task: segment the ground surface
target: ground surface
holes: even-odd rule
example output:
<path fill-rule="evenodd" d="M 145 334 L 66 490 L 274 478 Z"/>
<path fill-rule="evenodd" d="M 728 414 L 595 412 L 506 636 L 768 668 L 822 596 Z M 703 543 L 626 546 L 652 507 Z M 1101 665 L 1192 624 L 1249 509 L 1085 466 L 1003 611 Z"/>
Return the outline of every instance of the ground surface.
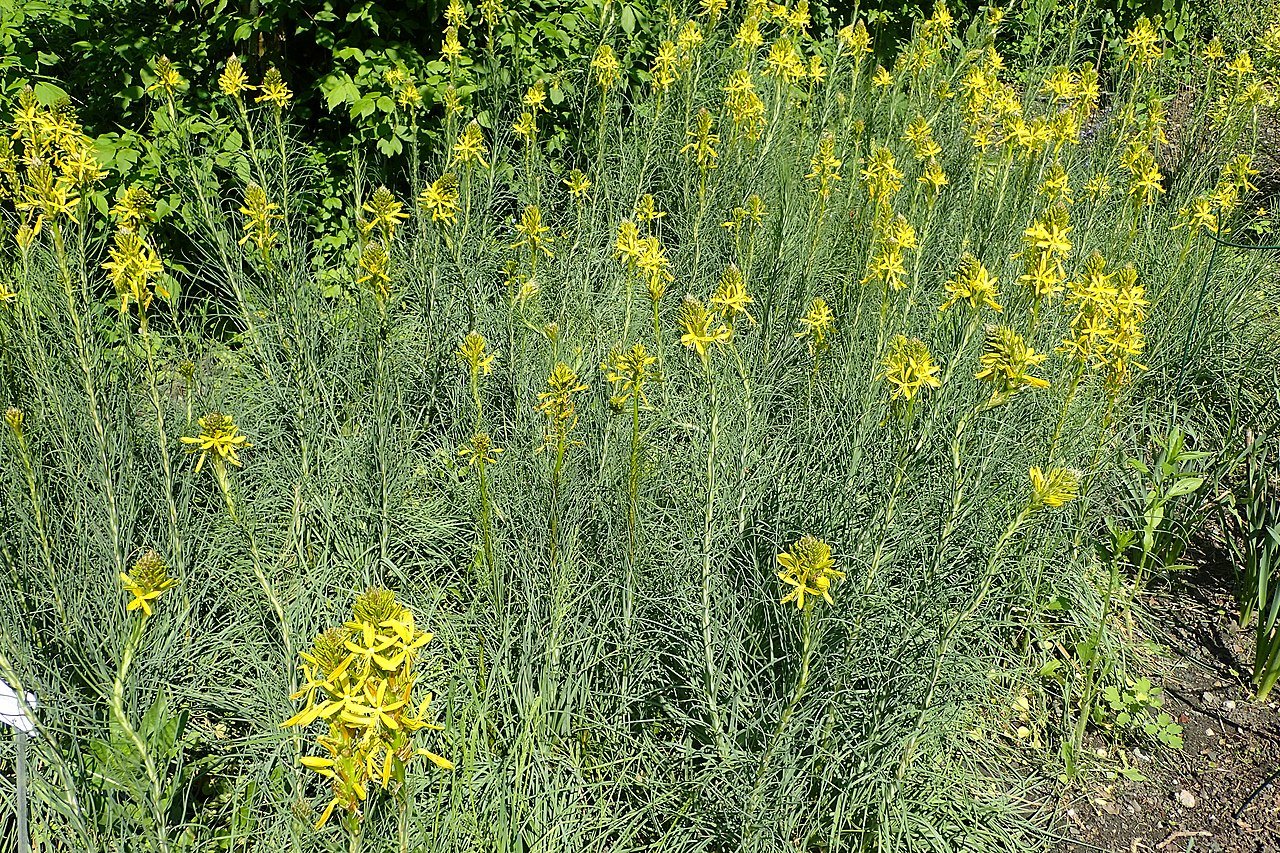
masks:
<path fill-rule="evenodd" d="M 1280 710 L 1274 694 L 1270 703 L 1253 703 L 1246 683 L 1252 660 L 1251 633 L 1240 630 L 1234 620 L 1234 602 L 1226 573 L 1214 569 L 1221 561 L 1205 560 L 1199 568 L 1176 577 L 1168 588 L 1154 592 L 1147 604 L 1165 636 L 1155 638 L 1167 647 L 1167 668 L 1159 680 L 1167 697 L 1166 709 L 1184 726 L 1184 749 L 1130 752 L 1127 756 L 1148 780 L 1137 782 L 1098 778 L 1065 805 L 1068 826 L 1063 828 L 1074 841 L 1062 844 L 1062 852 L 1100 849 L 1117 853 L 1209 851 L 1216 853 L 1280 853 Z"/>

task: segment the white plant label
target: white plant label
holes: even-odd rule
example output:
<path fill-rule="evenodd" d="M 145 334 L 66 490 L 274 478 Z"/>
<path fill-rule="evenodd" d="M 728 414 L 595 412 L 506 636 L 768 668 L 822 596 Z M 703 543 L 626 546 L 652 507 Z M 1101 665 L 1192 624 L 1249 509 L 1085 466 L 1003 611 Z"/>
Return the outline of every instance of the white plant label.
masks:
<path fill-rule="evenodd" d="M 0 679 L 0 724 L 6 725 L 20 732 L 29 733 L 34 729 L 34 724 L 24 711 L 23 704 L 18 701 L 17 694 L 4 680 Z M 36 697 L 30 693 L 25 694 L 25 708 L 30 709 L 36 708 Z"/>

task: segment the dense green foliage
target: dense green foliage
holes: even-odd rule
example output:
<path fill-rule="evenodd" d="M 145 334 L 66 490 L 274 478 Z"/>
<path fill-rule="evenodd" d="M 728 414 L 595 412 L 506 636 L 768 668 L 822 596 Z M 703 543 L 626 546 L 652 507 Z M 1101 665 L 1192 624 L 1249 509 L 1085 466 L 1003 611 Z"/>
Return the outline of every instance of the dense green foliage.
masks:
<path fill-rule="evenodd" d="M 354 85 L 385 86 L 395 115 L 413 104 L 408 85 L 475 84 L 398 153 L 360 135 L 347 182 L 316 149 L 315 85 L 190 50 L 189 64 L 152 59 L 131 159 L 88 135 L 51 90 L 16 90 L 1 157 L 0 404 L 7 405 L 0 455 L 0 679 L 41 696 L 32 748 L 33 836 L 40 850 L 672 850 L 1026 849 L 1050 842 L 1056 786 L 1132 773 L 1129 749 L 1177 749 L 1180 735 L 1152 684 L 1144 595 L 1178 568 L 1217 495 L 1275 435 L 1280 289 L 1274 252 L 1229 245 L 1270 240 L 1271 216 L 1252 158 L 1272 97 L 1278 28 L 1256 32 L 1252 68 L 1202 45 L 1181 53 L 1146 19 L 1101 52 L 1086 38 L 1036 41 L 1042 54 L 1006 63 L 995 45 L 1025 42 L 1025 32 L 992 12 L 956 21 L 938 5 L 885 61 L 861 24 L 815 38 L 802 4 L 728 10 L 711 1 L 694 18 L 582 17 L 555 62 L 532 59 L 519 26 L 462 10 L 462 54 L 425 70 L 388 63 Z M 1182 103 L 1163 90 L 1172 62 L 1197 85 Z"/>

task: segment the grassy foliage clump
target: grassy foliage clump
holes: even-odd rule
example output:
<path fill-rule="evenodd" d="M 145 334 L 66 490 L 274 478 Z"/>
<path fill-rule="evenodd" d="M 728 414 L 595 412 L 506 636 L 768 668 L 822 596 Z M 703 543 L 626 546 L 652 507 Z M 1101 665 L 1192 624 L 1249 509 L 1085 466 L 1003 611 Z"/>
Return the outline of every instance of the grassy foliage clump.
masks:
<path fill-rule="evenodd" d="M 622 101 L 611 29 L 579 79 L 590 134 L 569 161 L 546 158 L 539 140 L 550 106 L 544 81 L 501 107 L 498 133 L 472 121 L 462 94 L 445 107 L 448 148 L 423 152 L 410 175 L 326 200 L 288 121 L 292 92 L 277 72 L 253 84 L 233 62 L 218 81 L 182 81 L 177 65 L 156 77 L 153 153 L 172 165 L 173 183 L 101 195 L 101 170 L 70 109 L 20 97 L 0 156 L 5 221 L 0 387 L 9 404 L 0 485 L 5 573 L 0 677 L 42 696 L 33 784 L 38 849 L 692 850 L 1025 847 L 1046 821 L 1026 786 L 1118 766 L 1080 750 L 1105 696 L 1131 686 L 1142 578 L 1164 570 L 1162 508 L 1137 559 L 1111 539 L 1128 469 L 1171 402 L 1259 425 L 1275 392 L 1276 272 L 1266 255 L 1217 244 L 1269 228 L 1251 166 L 1257 123 L 1276 81 L 1213 49 L 1195 62 L 1205 82 L 1174 129 L 1159 90 L 1159 33 L 1141 21 L 1112 67 L 1062 51 L 1014 74 L 994 48 L 999 12 L 961 24 L 940 4 L 885 66 L 860 22 L 825 42 L 808 37 L 807 7 L 706 1 L 695 18 L 671 19 L 639 101 Z M 233 143 L 173 109 L 185 85 L 215 87 L 241 124 Z M 310 210 L 344 206 L 353 237 L 341 264 L 304 229 Z M 171 253 L 157 238 L 155 197 L 173 198 L 192 228 Z M 448 63 L 460 69 L 474 20 L 462 13 Z M 1204 481 L 1161 496 L 1169 508 Z"/>

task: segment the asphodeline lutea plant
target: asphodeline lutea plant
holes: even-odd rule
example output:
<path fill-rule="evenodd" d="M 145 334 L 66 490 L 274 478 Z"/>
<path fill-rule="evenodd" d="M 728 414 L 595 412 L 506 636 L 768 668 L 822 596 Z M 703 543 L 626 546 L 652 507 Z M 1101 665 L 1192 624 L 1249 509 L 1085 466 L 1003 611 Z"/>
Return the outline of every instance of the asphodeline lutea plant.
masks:
<path fill-rule="evenodd" d="M 915 400 L 928 391 L 941 387 L 940 367 L 934 362 L 925 342 L 899 334 L 891 338 L 881 362 L 882 370 L 880 377 L 889 387 L 891 404 L 909 413 Z"/>
<path fill-rule="evenodd" d="M 362 206 L 361 211 L 363 215 L 357 219 L 357 223 L 361 232 L 366 238 L 374 234 L 387 244 L 392 243 L 397 228 L 401 222 L 408 219 L 408 214 L 403 211 L 403 206 L 386 186 L 379 186 L 368 200 Z"/>
<path fill-rule="evenodd" d="M 108 702 L 114 723 L 140 759 L 147 784 L 144 807 L 147 811 L 160 851 L 170 851 L 165 781 L 147 740 L 140 735 L 125 708 L 125 682 L 147 625 L 161 596 L 178 584 L 178 580 L 170 576 L 166 561 L 154 550 L 148 549 L 139 558 L 128 573 L 120 573 L 120 583 L 131 598 L 126 607 L 126 611 L 139 613 L 139 617 L 132 622 L 130 632 L 120 658 Z"/>
<path fill-rule="evenodd" d="M 244 232 L 239 242 L 241 246 L 251 242 L 257 249 L 264 262 L 269 262 L 272 249 L 276 246 L 280 235 L 274 224 L 284 218 L 278 211 L 280 205 L 270 202 L 264 189 L 258 183 L 250 183 L 246 188 L 244 195 L 244 202 L 238 211 L 245 217 L 243 227 Z"/>
<path fill-rule="evenodd" d="M 231 416 L 216 411 L 208 413 L 199 419 L 200 433 L 196 436 L 183 436 L 180 441 L 186 445 L 189 452 L 198 454 L 195 471 L 199 472 L 208 460 L 212 468 L 229 513 L 234 519 L 235 506 L 231 491 L 228 466 L 243 467 L 238 455 L 239 450 L 252 446 L 241 432 Z"/>
<path fill-rule="evenodd" d="M 121 574 L 120 580 L 124 590 L 132 596 L 125 609 L 129 611 L 141 610 L 144 617 L 150 617 L 153 612 L 153 606 L 161 595 L 178 584 L 178 580 L 169 576 L 167 563 L 153 550 L 147 550 L 136 562 L 130 572 Z"/>
<path fill-rule="evenodd" d="M 316 829 L 324 826 L 336 810 L 342 810 L 342 825 L 353 835 L 359 833 L 370 791 L 375 784 L 390 792 L 402 791 L 414 759 L 423 756 L 439 769 L 454 770 L 453 762 L 416 744 L 418 731 L 443 729 L 428 717 L 432 693 L 426 693 L 415 707 L 412 696 L 421 676 L 417 666 L 419 655 L 434 636 L 417 628 L 413 612 L 399 602 L 390 590 L 375 587 L 355 598 L 351 621 L 317 635 L 309 652 L 301 652 L 303 683 L 291 698 L 304 701 L 304 708 L 280 725 L 305 729 L 317 721 L 327 725 L 327 731 L 314 741 L 326 754 L 302 757 L 301 763 L 328 781 L 332 796 L 315 823 Z"/>
<path fill-rule="evenodd" d="M 830 604 L 834 603 L 830 593 L 833 581 L 844 580 L 845 574 L 837 569 L 829 544 L 812 536 L 804 536 L 776 556 L 779 567 L 777 575 L 787 589 L 780 602 L 785 605 L 793 603 L 800 610 L 811 608 L 816 600 L 820 599 Z"/>
<path fill-rule="evenodd" d="M 940 307 L 939 311 L 946 311 L 958 304 L 963 304 L 976 313 L 986 308 L 999 313 L 1003 310 L 999 302 L 998 279 L 990 274 L 989 270 L 976 257 L 966 252 L 960 259 L 955 276 L 944 284 L 944 289 L 947 297 Z"/>
<path fill-rule="evenodd" d="M 975 373 L 975 379 L 993 386 L 992 395 L 987 404 L 988 408 L 1002 404 L 1023 388 L 1048 388 L 1048 380 L 1032 375 L 1030 371 L 1045 361 L 1048 354 L 1038 353 L 1012 328 L 1002 325 L 991 325 L 986 328 L 984 350 L 979 359 L 981 369 Z"/>

